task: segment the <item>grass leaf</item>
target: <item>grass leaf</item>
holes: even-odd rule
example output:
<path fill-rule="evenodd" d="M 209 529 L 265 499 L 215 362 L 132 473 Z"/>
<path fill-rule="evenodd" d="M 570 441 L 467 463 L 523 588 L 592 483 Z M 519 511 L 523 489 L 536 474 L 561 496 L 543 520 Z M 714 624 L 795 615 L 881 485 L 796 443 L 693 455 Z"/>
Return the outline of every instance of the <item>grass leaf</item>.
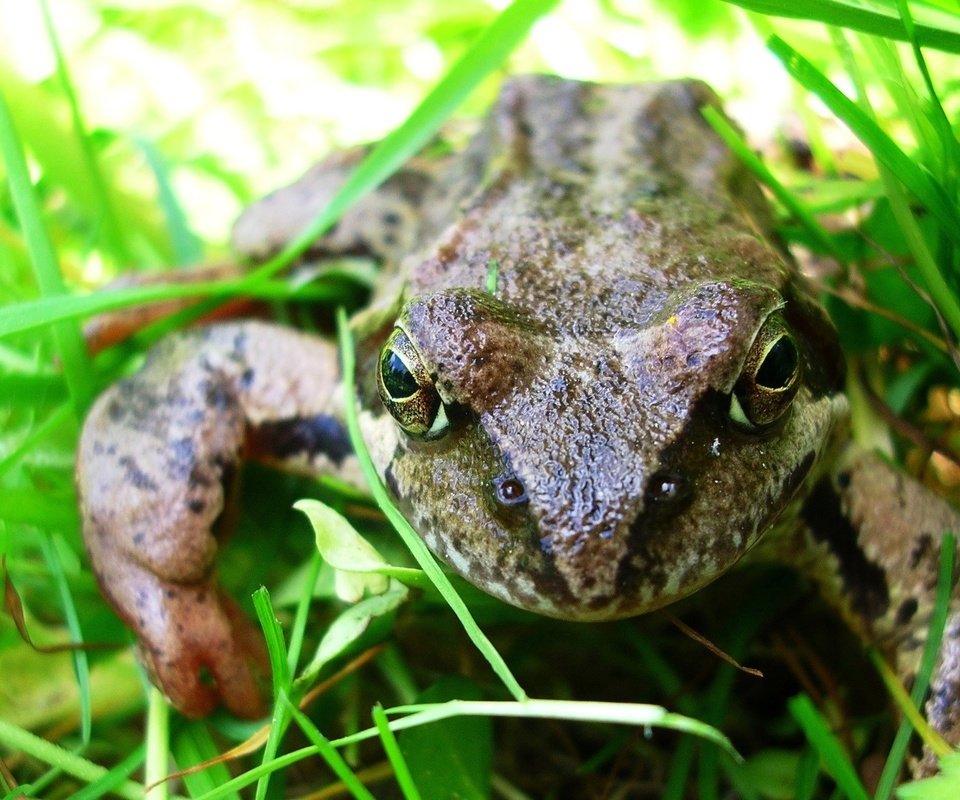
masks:
<path fill-rule="evenodd" d="M 878 0 L 869 7 L 853 0 L 805 0 L 801 3 L 794 0 L 724 0 L 745 9 L 773 16 L 810 20 L 861 31 L 861 32 L 901 41 L 909 41 L 908 29 L 898 12 L 897 4 L 888 0 Z M 960 54 L 960 23 L 955 15 L 928 5 L 917 6 L 914 16 L 915 38 L 920 45 Z"/>
<path fill-rule="evenodd" d="M 868 795 L 860 780 L 854 767 L 839 741 L 807 695 L 799 695 L 790 701 L 789 705 L 791 713 L 800 725 L 808 741 L 818 752 L 826 770 L 835 780 L 841 792 L 851 800 L 868 800 Z"/>
<path fill-rule="evenodd" d="M 65 290 L 54 250 L 43 223 L 40 207 L 30 180 L 22 147 L 11 115 L 4 97 L 0 94 L 0 153 L 5 164 L 13 200 L 33 264 L 37 283 L 42 295 L 48 298 L 64 294 Z M 63 321 L 53 327 L 53 334 L 62 363 L 64 375 L 76 412 L 80 413 L 86 407 L 93 395 L 93 386 L 89 361 L 78 324 Z"/>

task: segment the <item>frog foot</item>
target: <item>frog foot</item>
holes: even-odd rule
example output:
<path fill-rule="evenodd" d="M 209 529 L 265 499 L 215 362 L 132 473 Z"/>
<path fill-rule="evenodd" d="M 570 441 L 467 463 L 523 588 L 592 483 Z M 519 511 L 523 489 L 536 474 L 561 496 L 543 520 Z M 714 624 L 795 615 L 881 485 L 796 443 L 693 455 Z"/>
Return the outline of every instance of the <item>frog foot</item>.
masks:
<path fill-rule="evenodd" d="M 270 673 L 268 657 L 262 636 L 233 599 L 222 591 L 213 577 L 194 583 L 178 583 L 161 579 L 137 565 L 128 565 L 121 575 L 100 575 L 102 583 L 117 609 L 133 609 L 133 614 L 123 613 L 137 637 L 139 658 L 151 680 L 175 707 L 188 717 L 199 718 L 207 715 L 221 704 L 238 717 L 257 720 L 268 712 L 261 686 Z"/>
<path fill-rule="evenodd" d="M 107 390 L 90 410 L 80 439 L 76 475 L 84 537 L 94 572 L 105 595 L 138 637 L 141 659 L 154 682 L 184 714 L 194 717 L 208 714 L 219 701 L 240 717 L 255 718 L 265 713 L 257 678 L 269 672 L 261 634 L 217 584 L 216 563 L 227 493 L 244 458 L 254 458 L 308 473 L 349 469 L 354 460 L 339 414 L 336 350 L 330 343 L 273 325 L 250 321 L 190 329 L 155 346 L 140 371 Z"/>

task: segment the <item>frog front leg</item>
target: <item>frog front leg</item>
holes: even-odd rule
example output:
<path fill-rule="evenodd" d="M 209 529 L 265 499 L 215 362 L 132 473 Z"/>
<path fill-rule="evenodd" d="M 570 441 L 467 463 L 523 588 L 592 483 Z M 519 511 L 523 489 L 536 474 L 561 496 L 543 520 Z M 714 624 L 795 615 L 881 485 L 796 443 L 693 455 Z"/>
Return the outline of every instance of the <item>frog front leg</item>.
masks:
<path fill-rule="evenodd" d="M 827 599 L 838 607 L 854 630 L 889 656 L 901 681 L 910 688 L 917 672 L 933 610 L 944 534 L 951 531 L 960 542 L 960 513 L 916 481 L 877 456 L 850 445 L 826 478 L 813 489 L 802 510 L 806 570 L 821 586 Z M 960 606 L 955 577 L 947 621 L 925 711 L 929 722 L 951 746 L 960 745 Z M 915 774 L 928 774 L 936 769 L 932 754 L 928 753 L 914 769 Z"/>
<path fill-rule="evenodd" d="M 250 321 L 216 325 L 185 332 L 160 343 L 151 351 L 141 371 L 104 392 L 87 417 L 78 449 L 77 473 L 84 537 L 96 576 L 106 596 L 137 635 L 141 658 L 152 678 L 178 709 L 191 716 L 207 715 L 219 701 L 238 716 L 257 717 L 265 711 L 256 676 L 267 667 L 261 634 L 219 587 L 214 566 L 218 543 L 215 528 L 225 504 L 225 489 L 244 457 L 280 462 L 305 472 L 335 471 L 356 480 L 356 465 L 341 418 L 336 351 L 329 342 L 266 323 Z"/>

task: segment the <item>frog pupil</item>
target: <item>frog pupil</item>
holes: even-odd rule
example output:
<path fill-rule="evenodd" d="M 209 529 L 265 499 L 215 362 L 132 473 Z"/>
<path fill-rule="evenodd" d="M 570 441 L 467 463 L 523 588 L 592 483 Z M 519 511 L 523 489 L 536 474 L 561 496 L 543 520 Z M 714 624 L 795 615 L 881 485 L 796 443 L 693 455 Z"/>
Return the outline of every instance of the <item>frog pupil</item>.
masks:
<path fill-rule="evenodd" d="M 796 348 L 790 338 L 784 335 L 774 343 L 767 353 L 755 376 L 755 380 L 758 385 L 770 389 L 782 389 L 789 385 L 797 369 L 798 359 Z"/>
<path fill-rule="evenodd" d="M 381 373 L 383 385 L 390 397 L 396 400 L 408 398 L 416 393 L 419 387 L 413 375 L 396 352 L 391 349 L 384 353 L 381 363 Z"/>

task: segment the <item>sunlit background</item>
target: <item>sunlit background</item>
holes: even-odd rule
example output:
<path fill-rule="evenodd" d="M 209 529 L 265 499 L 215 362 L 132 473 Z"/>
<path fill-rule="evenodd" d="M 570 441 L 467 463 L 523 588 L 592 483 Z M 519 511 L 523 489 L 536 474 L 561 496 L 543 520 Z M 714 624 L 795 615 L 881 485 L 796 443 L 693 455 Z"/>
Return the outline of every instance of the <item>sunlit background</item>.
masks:
<path fill-rule="evenodd" d="M 154 174 L 145 156 L 154 149 L 171 170 L 172 185 L 192 228 L 203 242 L 222 245 L 237 211 L 253 197 L 292 178 L 333 147 L 376 139 L 397 125 L 504 4 L 499 2 L 374 1 L 277 3 L 253 0 L 219 0 L 195 4 L 158 0 L 50 0 L 51 17 L 87 128 L 99 137 L 103 170 L 120 186 L 119 214 L 153 215 Z M 535 28 L 530 39 L 509 61 L 512 72 L 544 71 L 582 79 L 625 80 L 690 76 L 706 79 L 727 99 L 729 108 L 755 141 L 767 140 L 788 121 L 793 89 L 746 14 L 717 0 L 678 2 L 568 0 Z M 0 0 L 0 86 L 11 104 L 21 136 L 30 143 L 37 167 L 68 192 L 84 193 L 80 176 L 72 176 L 72 123 L 38 1 Z M 143 266 L 169 262 L 157 219 L 157 236 L 133 242 L 132 259 Z M 102 281 L 96 255 L 76 253 L 67 276 L 84 284 Z M 496 91 L 497 75 L 460 112 L 466 117 L 477 117 Z"/>

